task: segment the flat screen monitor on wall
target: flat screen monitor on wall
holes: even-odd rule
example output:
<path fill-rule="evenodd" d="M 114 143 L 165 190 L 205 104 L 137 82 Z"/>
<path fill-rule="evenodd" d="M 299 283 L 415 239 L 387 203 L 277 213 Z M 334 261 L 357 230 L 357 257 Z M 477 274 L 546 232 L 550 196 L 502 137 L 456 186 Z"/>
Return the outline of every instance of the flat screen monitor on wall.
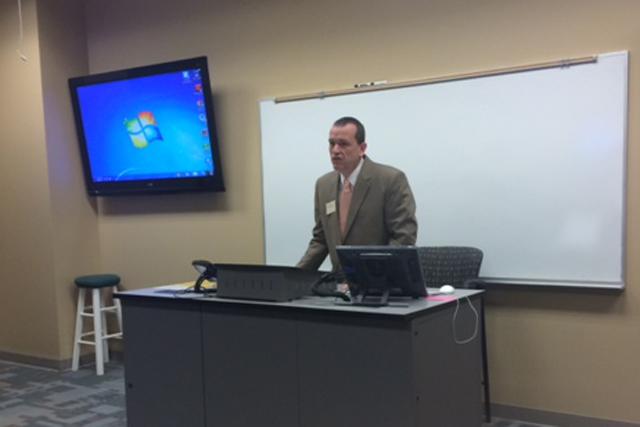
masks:
<path fill-rule="evenodd" d="M 224 187 L 206 56 L 189 59 L 68 79 L 88 192 L 92 195 L 111 195 L 191 191 L 224 191 Z"/>

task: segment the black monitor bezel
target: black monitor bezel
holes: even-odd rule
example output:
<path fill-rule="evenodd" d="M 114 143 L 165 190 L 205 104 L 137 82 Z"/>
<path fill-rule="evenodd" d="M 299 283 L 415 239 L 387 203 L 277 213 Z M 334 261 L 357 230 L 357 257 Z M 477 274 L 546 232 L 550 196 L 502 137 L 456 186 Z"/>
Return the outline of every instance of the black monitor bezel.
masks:
<path fill-rule="evenodd" d="M 336 248 L 343 272 L 352 294 L 371 294 L 382 293 L 388 290 L 392 296 L 404 296 L 416 298 L 428 296 L 420 260 L 419 248 L 415 246 L 371 246 L 361 245 L 355 246 L 341 245 Z M 401 282 L 385 280 L 372 281 L 367 268 L 363 265 L 363 261 L 374 258 L 381 261 L 385 259 L 388 264 L 401 260 L 402 274 L 398 278 Z M 411 278 L 410 268 L 416 268 L 414 273 L 419 276 Z M 412 262 L 416 265 L 408 265 Z"/>
<path fill-rule="evenodd" d="M 225 191 L 218 139 L 214 113 L 207 57 L 203 56 L 180 60 L 72 78 L 68 80 L 83 169 L 86 188 L 89 195 L 94 196 L 127 195 L 207 191 L 220 192 Z M 206 113 L 210 146 L 215 171 L 214 175 L 208 176 L 136 180 L 112 182 L 94 182 L 89 156 L 77 91 L 80 87 L 168 73 L 197 68 L 200 69 Z"/>

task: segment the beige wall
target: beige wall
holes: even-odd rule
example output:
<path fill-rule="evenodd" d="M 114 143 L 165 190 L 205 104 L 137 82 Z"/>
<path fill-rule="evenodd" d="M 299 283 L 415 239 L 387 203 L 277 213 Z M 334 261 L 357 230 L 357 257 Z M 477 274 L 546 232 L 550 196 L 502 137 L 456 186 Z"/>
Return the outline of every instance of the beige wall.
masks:
<path fill-rule="evenodd" d="M 58 313 L 58 337 L 60 348 L 60 359 L 70 359 L 72 349 L 76 299 L 73 278 L 79 275 L 102 272 L 99 252 L 97 202 L 86 194 L 83 177 L 67 82 L 69 77 L 88 74 L 88 69 L 82 0 L 45 0 L 38 2 L 38 15 L 45 127 L 48 170 L 48 183 L 51 196 L 49 209 L 53 222 L 52 248 L 54 259 L 54 269 L 51 276 Z"/>
<path fill-rule="evenodd" d="M 2 295 L 0 302 L 0 352 L 17 354 L 38 359 L 57 361 L 68 359 L 71 355 L 75 308 L 74 277 L 81 274 L 100 271 L 97 210 L 95 201 L 85 195 L 67 85 L 68 76 L 86 74 L 88 70 L 83 8 L 71 7 L 82 2 L 66 0 L 23 1 L 26 62 L 21 62 L 16 53 L 18 34 L 18 11 L 16 1 L 1 0 L 0 5 L 2 60 L 0 71 L 0 83 L 5 105 L 0 114 L 0 127 L 3 131 L 0 147 L 0 179 L 2 207 L 0 211 L 0 245 L 2 257 L 0 280 Z"/>
<path fill-rule="evenodd" d="M 53 180 L 72 182 L 79 174 L 75 153 L 62 142 L 69 131 L 54 130 L 47 105 L 36 93 L 26 99 L 17 95 L 19 86 L 35 92 L 38 76 L 11 59 L 10 0 L 1 0 L 2 68 L 13 80 L 0 80 L 17 104 L 13 114 L 0 113 L 4 132 L 0 158 L 3 207 L 0 211 L 3 287 L 17 303 L 7 312 L 8 303 L 0 302 L 2 325 L 44 313 L 48 321 L 57 317 L 48 304 L 27 305 L 33 298 L 56 300 L 60 316 L 60 335 L 69 334 L 66 301 L 59 294 L 69 268 L 66 259 L 75 257 L 75 240 L 52 232 L 51 224 L 73 232 L 55 200 L 65 195 L 89 239 L 87 261 L 97 267 L 119 273 L 130 288 L 194 277 L 189 262 L 196 257 L 225 261 L 263 261 L 258 100 L 268 97 L 350 87 L 355 82 L 384 79 L 396 81 L 544 61 L 626 49 L 630 50 L 627 240 L 627 289 L 621 294 L 560 290 L 491 290 L 488 300 L 488 330 L 493 399 L 496 403 L 640 423 L 640 375 L 634 367 L 640 351 L 640 267 L 630 261 L 638 258 L 640 235 L 638 224 L 640 167 L 634 162 L 640 151 L 637 104 L 640 98 L 636 75 L 640 45 L 640 2 L 633 0 L 529 0 L 400 0 L 396 2 L 355 0 L 300 1 L 296 0 L 154 0 L 86 0 L 86 34 L 90 72 L 95 72 L 205 54 L 209 57 L 227 187 L 227 193 L 106 199 L 98 201 L 98 236 L 92 235 L 91 204 L 78 195 L 77 181 L 66 195 Z M 46 323 L 22 326 L 39 344 L 22 341 L 1 329 L 0 345 L 46 356 L 58 352 L 44 337 L 52 328 Z M 71 176 L 62 178 L 53 151 L 45 153 L 42 141 L 46 125 L 48 145 L 52 134 L 70 162 Z M 63 62 L 43 55 L 43 71 L 52 64 L 62 74 L 81 65 L 71 53 L 80 47 L 63 48 Z M 55 293 L 37 281 L 42 271 L 57 269 Z M 10 285 L 26 275 L 32 285 L 29 298 Z M 38 126 L 18 126 L 22 111 L 38 116 Z M 17 261 L 34 254 L 38 265 L 20 268 Z M 28 168 L 37 174 L 24 184 L 16 172 Z M 323 145 L 327 135 L 307 135 Z M 56 43 L 42 42 L 49 49 L 62 48 Z M 67 99 L 52 101 L 64 110 Z M 25 142 L 31 149 L 24 155 L 20 150 Z M 45 97 L 51 86 L 43 79 Z M 12 263 L 4 262 L 6 252 Z"/>
<path fill-rule="evenodd" d="M 0 351 L 9 351 L 30 356 L 55 359 L 59 357 L 58 324 L 55 296 L 53 273 L 55 269 L 53 249 L 53 224 L 50 209 L 50 195 L 48 183 L 48 169 L 45 137 L 36 8 L 34 1 L 25 1 L 23 5 L 25 36 L 23 50 L 29 62 L 20 61 L 16 52 L 18 45 L 18 12 L 14 1 L 0 0 L 0 91 L 4 106 L 0 110 L 0 204 Z"/>

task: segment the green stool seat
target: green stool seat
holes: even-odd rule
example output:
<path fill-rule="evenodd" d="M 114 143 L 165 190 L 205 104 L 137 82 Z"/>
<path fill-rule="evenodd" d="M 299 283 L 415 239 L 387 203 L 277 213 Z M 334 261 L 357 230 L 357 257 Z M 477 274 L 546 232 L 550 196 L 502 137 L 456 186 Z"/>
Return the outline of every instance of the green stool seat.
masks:
<path fill-rule="evenodd" d="M 120 276 L 113 274 L 98 274 L 96 275 L 89 275 L 77 277 L 75 280 L 75 284 L 79 287 L 86 288 L 97 288 L 110 287 L 117 286 L 120 282 Z"/>

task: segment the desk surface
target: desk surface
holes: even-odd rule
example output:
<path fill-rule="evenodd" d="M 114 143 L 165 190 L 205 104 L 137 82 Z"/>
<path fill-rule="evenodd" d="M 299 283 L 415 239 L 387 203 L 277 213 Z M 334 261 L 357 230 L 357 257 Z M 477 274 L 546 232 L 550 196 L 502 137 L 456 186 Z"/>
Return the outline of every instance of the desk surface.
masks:
<path fill-rule="evenodd" d="M 456 289 L 455 294 L 445 295 L 433 295 L 438 289 L 429 289 L 430 296 L 423 298 L 417 298 L 391 297 L 389 305 L 381 307 L 354 306 L 331 297 L 306 296 L 295 300 L 284 302 L 277 302 L 254 300 L 220 298 L 212 294 L 205 296 L 203 294 L 185 293 L 182 287 L 170 285 L 116 293 L 116 297 L 126 300 L 181 300 L 187 302 L 194 302 L 210 304 L 231 304 L 236 305 L 241 304 L 260 307 L 270 307 L 288 310 L 313 310 L 350 313 L 355 314 L 369 314 L 379 316 L 390 316 L 398 318 L 411 318 L 424 311 L 446 306 L 458 300 L 482 294 L 484 290 Z"/>

